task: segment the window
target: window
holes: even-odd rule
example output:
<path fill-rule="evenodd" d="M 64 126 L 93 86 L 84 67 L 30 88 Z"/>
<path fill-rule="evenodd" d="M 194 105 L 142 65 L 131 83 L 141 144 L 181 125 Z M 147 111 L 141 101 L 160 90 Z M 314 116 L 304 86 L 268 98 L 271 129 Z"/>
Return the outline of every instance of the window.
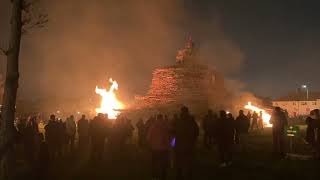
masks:
<path fill-rule="evenodd" d="M 316 100 L 315 102 L 312 102 L 312 105 L 317 105 L 317 104 Z"/>
<path fill-rule="evenodd" d="M 293 102 L 294 107 L 296 104 L 296 102 Z"/>
<path fill-rule="evenodd" d="M 301 105 L 307 105 L 307 102 L 301 102 Z"/>

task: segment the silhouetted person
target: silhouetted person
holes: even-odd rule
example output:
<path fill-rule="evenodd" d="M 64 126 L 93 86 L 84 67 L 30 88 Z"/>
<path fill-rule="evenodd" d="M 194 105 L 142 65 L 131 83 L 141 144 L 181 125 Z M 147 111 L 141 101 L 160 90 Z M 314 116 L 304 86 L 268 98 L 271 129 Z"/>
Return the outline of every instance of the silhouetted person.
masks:
<path fill-rule="evenodd" d="M 71 115 L 68 119 L 67 117 L 66 123 L 66 127 L 67 143 L 67 150 L 68 148 L 71 153 L 74 149 L 74 145 L 76 129 L 76 125 L 75 120 L 73 115 Z"/>
<path fill-rule="evenodd" d="M 316 117 L 315 112 L 313 109 L 310 113 L 310 117 L 309 115 L 306 119 L 307 128 L 306 131 L 306 136 L 305 140 L 311 145 L 313 146 L 311 147 L 315 147 L 316 138 L 315 134 L 316 126 Z"/>
<path fill-rule="evenodd" d="M 232 122 L 233 131 L 232 138 L 233 136 L 232 140 L 232 144 L 236 143 L 235 142 L 235 141 L 234 137 L 236 132 L 235 131 L 235 123 L 236 125 L 235 119 L 232 114 L 233 113 L 227 113 L 227 119 L 231 122 Z"/>
<path fill-rule="evenodd" d="M 204 117 L 202 122 L 202 126 L 204 133 L 203 140 L 204 146 L 209 149 L 212 144 L 213 136 L 213 132 L 212 132 L 213 130 L 212 126 L 215 126 L 213 125 L 214 121 L 214 116 L 212 110 L 208 110 L 208 114 Z"/>
<path fill-rule="evenodd" d="M 115 161 L 120 161 L 124 152 L 125 148 L 125 143 L 129 136 L 128 136 L 130 132 L 129 133 L 128 125 L 125 119 L 125 118 L 120 116 L 115 120 L 112 128 L 110 131 L 110 135 L 108 141 L 109 148 L 111 152 L 109 153 L 112 154 L 112 160 Z"/>
<path fill-rule="evenodd" d="M 232 114 L 233 113 L 227 113 L 227 118 L 233 122 L 235 120 Z"/>
<path fill-rule="evenodd" d="M 66 122 L 63 122 L 62 119 L 57 120 L 58 124 L 57 123 L 58 127 L 57 129 L 58 133 L 58 137 L 57 135 L 58 141 L 58 155 L 61 156 L 68 151 L 68 143 L 69 141 L 67 132 L 66 127 Z"/>
<path fill-rule="evenodd" d="M 44 142 L 44 137 L 42 133 L 40 133 L 39 136 L 40 142 L 41 140 L 40 147 L 40 148 L 38 156 L 38 162 L 36 174 L 39 180 L 43 179 L 47 179 L 49 167 L 50 165 L 50 158 L 48 145 L 45 140 Z"/>
<path fill-rule="evenodd" d="M 22 117 L 18 120 L 17 124 L 17 128 L 18 132 L 20 135 L 23 134 L 27 124 L 27 119 L 23 117 Z"/>
<path fill-rule="evenodd" d="M 51 160 L 55 160 L 57 158 L 59 145 L 59 133 L 58 128 L 59 130 L 59 125 L 55 118 L 55 115 L 51 115 L 47 125 L 45 127 L 45 138 L 48 144 L 49 151 L 50 157 Z"/>
<path fill-rule="evenodd" d="M 129 119 L 125 117 L 124 118 L 124 123 L 126 135 L 126 140 L 131 140 L 133 135 L 134 128 L 132 124 L 132 121 Z"/>
<path fill-rule="evenodd" d="M 280 107 L 276 107 L 274 111 L 270 120 L 270 124 L 274 125 L 273 126 L 272 128 L 273 136 L 273 146 L 275 155 L 279 156 L 280 158 L 284 158 L 285 154 L 285 146 L 284 148 L 285 142 L 285 128 L 288 124 L 287 119 L 285 115 L 282 111 Z"/>
<path fill-rule="evenodd" d="M 242 151 L 246 151 L 246 148 L 248 136 L 249 133 L 248 132 L 250 125 L 250 121 L 246 115 L 244 113 L 242 109 L 241 111 L 240 109 L 239 114 L 235 121 L 235 130 L 236 134 L 235 135 L 235 140 L 236 144 L 240 144 L 242 149 Z"/>
<path fill-rule="evenodd" d="M 39 124 L 38 120 L 36 116 L 33 116 L 30 120 L 31 125 L 33 133 L 35 145 L 35 149 L 34 153 L 35 154 L 34 156 L 36 160 L 36 157 L 39 152 L 41 142 L 39 134 L 40 134 L 39 129 Z M 43 137 L 43 134 L 42 135 Z"/>
<path fill-rule="evenodd" d="M 212 144 L 216 143 L 215 142 L 216 137 L 217 135 L 215 134 L 217 134 L 216 130 L 217 122 L 219 118 L 217 113 L 213 113 L 213 119 L 210 125 L 210 132 Z"/>
<path fill-rule="evenodd" d="M 168 124 L 169 122 L 169 118 L 167 114 L 165 116 L 164 114 L 164 119 Z"/>
<path fill-rule="evenodd" d="M 177 121 L 179 119 L 178 114 L 175 113 L 173 116 L 173 122 Z"/>
<path fill-rule="evenodd" d="M 182 107 L 181 110 L 180 118 L 174 123 L 174 130 L 173 130 L 176 141 L 175 147 L 176 167 L 177 172 L 176 175 L 177 175 L 177 179 L 191 179 L 192 177 L 192 169 L 194 157 L 194 151 L 196 143 L 197 138 L 199 134 L 199 128 L 194 118 L 189 112 L 188 108 L 186 107 Z"/>
<path fill-rule="evenodd" d="M 231 165 L 232 161 L 232 143 L 233 145 L 234 123 L 231 117 L 228 118 L 226 112 L 224 111 L 220 111 L 220 117 L 217 122 L 217 142 L 219 154 L 220 164 L 221 162 L 220 167 L 225 167 Z"/>
<path fill-rule="evenodd" d="M 173 134 L 174 134 L 174 127 L 175 123 L 179 120 L 178 114 L 175 113 L 173 116 L 172 120 L 169 122 L 170 133 Z"/>
<path fill-rule="evenodd" d="M 85 115 L 82 115 L 81 119 L 79 119 L 77 123 L 78 125 L 77 127 L 78 131 L 79 141 L 78 145 L 79 143 L 79 148 L 81 151 L 86 149 L 88 148 L 86 148 L 89 142 L 89 121 L 87 120 Z"/>
<path fill-rule="evenodd" d="M 315 109 L 314 111 L 315 117 L 315 124 L 316 140 L 315 144 L 316 152 L 316 159 L 320 160 L 320 113 L 319 109 Z"/>
<path fill-rule="evenodd" d="M 166 174 L 169 164 L 169 159 L 170 137 L 169 123 L 165 120 L 161 114 L 159 114 L 154 122 L 149 129 L 147 135 L 147 140 L 152 152 L 152 175 L 153 179 L 162 180 L 166 179 L 167 173 Z"/>
<path fill-rule="evenodd" d="M 22 137 L 24 146 L 25 158 L 29 164 L 29 165 L 33 166 L 36 158 L 37 144 L 36 139 L 37 141 L 38 135 L 38 130 L 37 125 L 34 118 L 33 117 L 29 119 L 23 132 Z"/>
<path fill-rule="evenodd" d="M 261 111 L 260 110 L 259 115 L 258 124 L 259 128 L 263 130 L 264 128 L 263 116 L 263 112 Z"/>
<path fill-rule="evenodd" d="M 137 129 L 138 133 L 138 143 L 139 147 L 143 147 L 145 145 L 146 139 L 146 129 L 143 119 L 140 118 L 136 124 Z"/>
<path fill-rule="evenodd" d="M 145 126 L 147 132 L 148 130 L 156 119 L 156 117 L 155 116 L 152 116 L 146 121 Z"/>
<path fill-rule="evenodd" d="M 105 140 L 107 131 L 106 124 L 105 120 L 106 121 L 108 120 L 103 114 L 99 113 L 90 123 L 90 134 L 92 147 L 91 150 L 91 157 L 94 162 L 96 162 L 102 160 L 103 156 Z"/>
<path fill-rule="evenodd" d="M 250 121 L 251 124 L 252 115 L 250 111 L 248 111 L 247 116 L 247 117 Z"/>
<path fill-rule="evenodd" d="M 251 131 L 252 130 L 255 128 L 258 129 L 258 118 L 259 118 L 257 113 L 254 111 L 252 115 Z"/>

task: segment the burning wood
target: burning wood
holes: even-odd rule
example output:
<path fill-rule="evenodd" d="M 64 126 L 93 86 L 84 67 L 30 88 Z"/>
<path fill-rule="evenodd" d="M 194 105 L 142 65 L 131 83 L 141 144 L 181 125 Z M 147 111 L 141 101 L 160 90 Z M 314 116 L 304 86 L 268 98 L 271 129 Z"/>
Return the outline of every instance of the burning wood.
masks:
<path fill-rule="evenodd" d="M 258 113 L 261 112 L 262 112 L 262 116 L 263 122 L 267 127 L 272 127 L 272 124 L 270 124 L 271 115 L 267 113 L 264 109 L 259 108 L 251 104 L 253 103 L 249 102 L 248 103 L 248 104 L 244 106 L 244 108 Z"/>
<path fill-rule="evenodd" d="M 110 77 L 109 82 L 112 84 L 109 90 L 108 91 L 105 89 L 101 89 L 96 86 L 95 92 L 101 96 L 102 97 L 101 104 L 99 108 L 96 108 L 96 112 L 99 113 L 108 114 L 108 117 L 111 119 L 116 119 L 117 116 L 121 113 L 120 110 L 123 109 L 124 109 L 124 104 L 120 101 L 117 98 L 115 93 L 113 92 L 116 90 L 118 90 L 118 83 L 111 78 Z"/>

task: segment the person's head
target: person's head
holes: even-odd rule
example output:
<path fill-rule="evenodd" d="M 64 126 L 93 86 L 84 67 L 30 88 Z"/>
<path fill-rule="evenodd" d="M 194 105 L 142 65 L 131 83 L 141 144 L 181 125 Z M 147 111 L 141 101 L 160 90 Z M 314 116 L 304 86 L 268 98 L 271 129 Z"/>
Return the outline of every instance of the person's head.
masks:
<path fill-rule="evenodd" d="M 55 121 L 56 118 L 54 114 L 50 115 L 50 120 Z"/>
<path fill-rule="evenodd" d="M 84 119 L 87 117 L 83 114 L 81 118 Z"/>
<path fill-rule="evenodd" d="M 123 116 L 118 116 L 116 119 L 115 123 L 120 124 L 124 123 L 125 122 L 125 118 L 124 120 Z"/>
<path fill-rule="evenodd" d="M 232 119 L 233 119 L 233 115 L 230 113 L 228 113 L 227 116 L 227 118 Z"/>
<path fill-rule="evenodd" d="M 159 121 L 162 121 L 163 119 L 163 115 L 162 114 L 158 114 L 156 118 L 158 122 Z"/>
<path fill-rule="evenodd" d="M 244 111 L 242 110 L 240 110 L 239 113 L 239 115 L 244 115 Z"/>
<path fill-rule="evenodd" d="M 220 118 L 226 118 L 226 114 L 227 116 L 226 111 L 222 110 L 221 110 L 220 113 Z"/>
<path fill-rule="evenodd" d="M 107 113 L 105 113 L 104 116 L 105 119 L 108 119 L 109 118 Z"/>
<path fill-rule="evenodd" d="M 98 113 L 97 118 L 102 119 L 104 116 L 102 113 Z"/>
<path fill-rule="evenodd" d="M 74 120 L 74 116 L 72 114 L 70 117 L 70 120 Z"/>
<path fill-rule="evenodd" d="M 216 119 L 218 118 L 218 115 L 215 111 L 213 114 L 213 118 Z"/>
<path fill-rule="evenodd" d="M 188 114 L 189 113 L 189 109 L 185 106 L 184 105 L 181 109 L 181 113 L 184 114 Z"/>
<path fill-rule="evenodd" d="M 309 115 L 312 116 L 314 115 L 314 110 L 310 111 Z"/>
<path fill-rule="evenodd" d="M 316 110 L 312 110 L 311 112 L 310 110 L 310 116 L 312 119 L 316 119 L 317 117 L 315 111 Z"/>
<path fill-rule="evenodd" d="M 319 109 L 314 109 L 314 114 L 316 119 L 319 119 L 320 117 L 320 113 Z"/>
<path fill-rule="evenodd" d="M 274 111 L 275 109 L 275 113 L 276 111 L 277 113 L 281 112 L 281 108 L 279 107 L 275 107 Z"/>
<path fill-rule="evenodd" d="M 34 123 L 37 121 L 37 117 L 36 116 L 32 116 L 30 119 L 31 122 Z"/>

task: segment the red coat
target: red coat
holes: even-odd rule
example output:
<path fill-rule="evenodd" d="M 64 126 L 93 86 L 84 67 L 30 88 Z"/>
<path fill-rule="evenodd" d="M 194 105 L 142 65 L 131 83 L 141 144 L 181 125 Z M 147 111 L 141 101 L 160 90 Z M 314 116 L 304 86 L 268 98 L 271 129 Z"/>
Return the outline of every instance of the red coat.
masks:
<path fill-rule="evenodd" d="M 170 132 L 168 122 L 167 124 L 165 120 L 156 120 L 151 126 L 148 130 L 147 136 L 147 140 L 152 150 L 156 150 L 160 151 L 169 150 L 170 146 Z"/>

